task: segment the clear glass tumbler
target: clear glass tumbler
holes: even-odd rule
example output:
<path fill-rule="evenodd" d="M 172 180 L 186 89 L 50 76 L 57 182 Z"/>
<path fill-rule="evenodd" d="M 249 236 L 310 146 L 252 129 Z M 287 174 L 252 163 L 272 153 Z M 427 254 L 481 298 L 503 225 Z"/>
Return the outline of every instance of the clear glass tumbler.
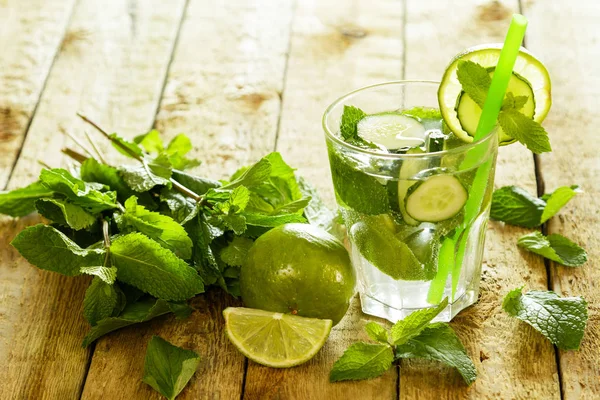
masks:
<path fill-rule="evenodd" d="M 449 321 L 461 310 L 477 301 L 478 296 L 486 226 L 489 216 L 498 143 L 497 130 L 493 131 L 479 141 L 470 143 L 464 142 L 448 131 L 439 114 L 437 96 L 438 83 L 426 81 L 396 81 L 362 88 L 346 95 L 334 102 L 325 112 L 323 121 L 336 199 L 347 230 L 347 242 L 358 277 L 360 298 L 363 312 L 396 322 L 417 310 L 434 307 L 447 298 L 448 306 L 437 316 L 436 321 Z M 345 142 L 340 136 L 340 124 L 345 105 L 358 107 L 368 114 L 403 112 L 410 115 L 413 109 L 439 116 L 439 123 L 449 135 L 442 151 L 430 152 L 423 150 L 388 153 L 375 149 L 367 149 Z M 460 184 L 464 190 L 458 199 L 449 196 L 448 201 L 459 201 L 454 214 L 440 216 L 435 211 L 436 206 L 446 201 L 445 190 L 452 192 L 452 185 L 461 193 Z M 410 212 L 415 209 L 420 211 L 418 220 Z"/>

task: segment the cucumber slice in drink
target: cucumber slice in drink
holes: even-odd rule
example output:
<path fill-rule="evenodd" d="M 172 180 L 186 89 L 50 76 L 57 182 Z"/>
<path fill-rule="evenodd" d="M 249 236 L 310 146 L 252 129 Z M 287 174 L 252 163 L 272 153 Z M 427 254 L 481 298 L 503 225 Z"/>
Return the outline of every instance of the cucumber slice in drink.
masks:
<path fill-rule="evenodd" d="M 467 201 L 468 195 L 467 191 L 460 181 L 454 175 L 435 175 L 430 177 L 426 180 L 411 188 L 407 196 L 405 205 L 406 211 L 414 220 L 422 222 L 438 222 L 450 219 L 458 214 L 462 209 Z"/>
<path fill-rule="evenodd" d="M 463 92 L 462 87 L 457 77 L 457 70 L 459 61 L 468 60 L 475 62 L 488 69 L 492 72 L 498 61 L 502 44 L 471 47 L 455 57 L 447 68 L 442 79 L 438 92 L 438 99 L 443 119 L 455 135 L 464 141 L 469 143 L 473 141 L 473 136 L 481 111 L 480 107 L 473 102 L 468 101 L 462 96 Z M 544 120 L 551 106 L 551 84 L 549 74 L 543 63 L 525 49 L 521 48 L 514 67 L 508 91 L 512 92 L 514 96 L 525 95 L 529 96 L 528 101 L 520 111 L 540 123 Z M 501 132 L 500 138 L 501 144 L 507 144 L 514 140 Z"/>
<path fill-rule="evenodd" d="M 358 135 L 365 140 L 382 146 L 389 150 L 396 150 L 404 148 L 409 148 L 423 145 L 425 140 L 425 129 L 421 123 L 415 119 L 407 116 L 396 113 L 383 113 L 366 116 L 358 123 L 357 128 Z"/>
<path fill-rule="evenodd" d="M 411 217 L 406 211 L 405 202 L 407 194 L 410 188 L 419 181 L 411 180 L 422 171 L 429 168 L 429 160 L 422 158 L 418 158 L 412 159 L 408 158 L 403 161 L 400 171 L 398 185 L 398 192 L 399 208 L 405 223 L 409 225 L 415 226 L 419 224 L 419 222 Z M 407 154 L 422 154 L 425 152 L 419 148 L 414 148 L 407 151 Z"/>

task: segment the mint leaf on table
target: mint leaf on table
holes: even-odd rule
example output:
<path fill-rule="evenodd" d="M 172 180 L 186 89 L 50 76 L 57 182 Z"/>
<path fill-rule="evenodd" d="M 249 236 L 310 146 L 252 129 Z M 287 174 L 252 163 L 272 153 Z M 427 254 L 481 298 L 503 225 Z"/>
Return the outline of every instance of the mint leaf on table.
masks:
<path fill-rule="evenodd" d="M 587 303 L 582 297 L 561 297 L 551 291 L 528 291 L 525 295 L 520 287 L 508 293 L 504 299 L 502 307 L 509 315 L 517 318 L 529 324 L 541 333 L 559 348 L 565 350 L 578 349 L 582 340 L 588 318 Z"/>
<path fill-rule="evenodd" d="M 181 170 L 192 168 L 201 165 L 200 161 L 194 159 L 190 159 L 184 156 L 193 148 L 192 144 L 189 138 L 184 134 L 179 134 L 172 139 L 166 149 L 168 156 L 173 168 Z"/>
<path fill-rule="evenodd" d="M 521 113 L 517 110 L 513 109 L 500 112 L 498 119 L 499 124 L 507 135 L 515 139 L 525 145 L 528 149 L 537 154 L 552 151 L 547 132 L 539 123 Z"/>
<path fill-rule="evenodd" d="M 115 133 L 108 135 L 111 141 L 114 148 L 120 153 L 131 158 L 143 157 L 143 152 L 141 148 L 135 143 L 121 137 Z"/>
<path fill-rule="evenodd" d="M 172 177 L 184 186 L 191 190 L 198 195 L 202 195 L 206 193 L 209 189 L 213 188 L 217 188 L 221 186 L 220 182 L 206 178 L 196 176 L 188 174 L 184 172 L 174 169 L 172 172 Z"/>
<path fill-rule="evenodd" d="M 106 283 L 110 285 L 114 284 L 117 276 L 117 270 L 115 267 L 95 266 L 91 266 L 89 267 L 81 267 L 79 271 L 83 274 L 91 275 L 97 277 Z"/>
<path fill-rule="evenodd" d="M 571 267 L 577 267 L 583 265 L 587 260 L 587 254 L 585 250 L 575 243 L 561 235 L 557 234 L 553 234 L 546 236 L 539 232 L 534 232 L 520 237 L 518 241 L 518 246 L 522 247 L 530 251 L 563 265 Z"/>
<path fill-rule="evenodd" d="M 152 130 L 144 134 L 134 137 L 133 142 L 143 149 L 149 153 L 161 153 L 164 149 L 164 145 L 162 140 L 160 136 L 160 132 L 156 130 Z"/>
<path fill-rule="evenodd" d="M 370 338 L 375 341 L 385 344 L 389 344 L 388 341 L 388 333 L 386 329 L 378 323 L 374 322 L 370 322 L 365 325 L 365 330 Z"/>
<path fill-rule="evenodd" d="M 330 382 L 334 382 L 346 380 L 360 380 L 374 378 L 379 376 L 389 370 L 394 359 L 394 354 L 392 348 L 389 344 L 371 344 L 362 342 L 358 342 L 350 346 L 344 353 L 341 358 L 336 361 L 333 366 L 329 376 Z"/>
<path fill-rule="evenodd" d="M 121 328 L 134 324 L 144 322 L 159 316 L 172 312 L 170 303 L 164 300 L 148 298 L 127 305 L 117 317 L 110 317 L 97 321 L 96 325 L 92 327 L 86 336 L 83 341 L 82 346 L 86 347 L 97 339 L 106 334 Z"/>
<path fill-rule="evenodd" d="M 117 208 L 116 199 L 116 193 L 112 191 L 108 192 L 102 192 L 99 190 L 103 185 L 87 182 L 74 177 L 66 170 L 59 168 L 55 168 L 50 170 L 46 169 L 42 170 L 40 174 L 40 181 L 48 189 L 66 196 L 72 203 L 80 206 L 89 212 L 93 214 L 112 209 Z"/>
<path fill-rule="evenodd" d="M 168 214 L 176 221 L 179 223 L 183 223 L 187 219 L 193 217 L 197 211 L 197 202 L 194 200 L 172 189 L 165 188 L 160 191 L 160 200 L 165 203 L 169 210 Z M 163 210 L 164 213 L 167 210 Z"/>
<path fill-rule="evenodd" d="M 541 219 L 546 203 L 542 200 L 532 196 L 528 192 L 521 188 L 514 186 L 507 186 L 494 191 L 492 199 L 490 218 L 494 220 L 502 221 L 509 224 L 530 228 L 536 227 L 541 224 Z"/>
<path fill-rule="evenodd" d="M 160 299 L 179 301 L 188 299 L 204 291 L 203 281 L 196 271 L 169 250 L 164 248 L 157 242 L 140 233 L 130 233 L 116 238 L 111 245 L 110 249 L 114 265 L 117 269 L 117 275 L 118 279 Z"/>
<path fill-rule="evenodd" d="M 21 217 L 29 214 L 35 210 L 35 202 L 41 198 L 53 196 L 53 191 L 48 189 L 48 188 L 39 182 L 35 182 L 22 188 L 11 191 L 0 191 L 0 214 L 9 215 L 15 217 Z"/>
<path fill-rule="evenodd" d="M 357 128 L 358 122 L 367 115 L 362 110 L 358 108 L 353 106 L 345 105 L 343 111 L 342 118 L 341 116 L 340 132 L 344 140 L 359 139 Z"/>
<path fill-rule="evenodd" d="M 88 266 L 102 265 L 103 259 L 104 251 L 99 249 L 83 249 L 61 232 L 50 226 L 40 224 L 27 228 L 20 232 L 11 243 L 27 261 L 41 269 L 60 273 L 64 275 L 75 276 L 80 274 L 80 268 Z"/>
<path fill-rule="evenodd" d="M 77 230 L 88 228 L 95 223 L 97 219 L 78 205 L 73 204 L 66 200 L 55 199 L 51 198 L 42 198 L 35 203 L 36 208 L 41 215 L 50 220 L 58 224 L 71 227 L 72 229 Z"/>
<path fill-rule="evenodd" d="M 261 227 L 276 227 L 288 223 L 305 223 L 306 219 L 302 215 L 294 213 L 290 214 L 272 215 L 266 215 L 254 213 L 243 213 L 246 220 L 246 224 Z"/>
<path fill-rule="evenodd" d="M 541 222 L 543 223 L 550 219 L 553 216 L 577 194 L 582 192 L 576 184 L 571 186 L 566 186 L 560 187 L 550 194 L 542 196 L 542 200 L 546 201 L 546 207 L 545 207 L 541 217 Z"/>
<path fill-rule="evenodd" d="M 83 314 L 87 321 L 93 326 L 100 320 L 104 319 L 111 316 L 117 304 L 118 299 L 118 295 L 113 285 L 107 283 L 98 277 L 95 277 L 86 291 L 83 306 Z"/>
<path fill-rule="evenodd" d="M 336 215 L 325 204 L 318 194 L 317 190 L 305 179 L 297 174 L 296 178 L 300 189 L 304 197 L 311 198 L 308 204 L 304 209 L 304 215 L 308 222 L 321 228 L 327 231 L 331 231 L 333 227 L 333 221 Z"/>
<path fill-rule="evenodd" d="M 251 188 L 263 184 L 268 178 L 271 173 L 272 167 L 270 161 L 263 157 L 261 160 L 249 167 L 244 169 L 242 173 L 234 175 L 236 179 L 233 179 L 228 183 L 214 190 L 222 191 L 225 190 L 232 190 L 239 186 L 244 186 L 247 188 Z"/>
<path fill-rule="evenodd" d="M 491 83 L 491 79 L 487 70 L 487 69 L 472 61 L 459 61 L 457 68 L 457 77 L 462 86 L 463 91 L 467 93 L 472 100 L 479 105 L 479 107 L 483 108 Z"/>
<path fill-rule="evenodd" d="M 250 239 L 243 237 L 236 236 L 232 240 L 225 248 L 221 250 L 220 255 L 221 260 L 227 264 L 231 266 L 242 266 L 247 256 L 249 250 L 252 246 L 254 242 Z"/>
<path fill-rule="evenodd" d="M 445 309 L 448 304 L 448 298 L 446 297 L 437 307 L 418 310 L 412 313 L 404 319 L 399 321 L 391 328 L 390 335 L 390 343 L 394 345 L 402 345 L 406 343 L 411 339 L 419 335 L 440 312 Z"/>
<path fill-rule="evenodd" d="M 477 372 L 473 363 L 461 342 L 449 324 L 445 323 L 436 323 L 428 326 L 417 336 L 410 339 L 406 343 L 396 347 L 396 358 L 418 358 L 439 361 L 457 369 L 463 378 L 465 382 L 469 385 L 473 383 L 477 376 Z"/>
<path fill-rule="evenodd" d="M 134 231 L 138 231 L 149 237 L 157 242 L 162 246 L 172 251 L 179 257 L 185 259 L 191 258 L 193 244 L 183 226 L 168 216 L 159 213 L 146 210 L 144 207 L 137 204 L 137 198 L 133 196 L 125 202 L 125 211 L 119 219 L 118 224 L 122 232 L 127 233 Z"/>
<path fill-rule="evenodd" d="M 141 164 L 119 167 L 122 177 L 129 187 L 138 192 L 145 192 L 158 185 L 163 185 L 171 188 L 170 180 L 172 173 L 172 168 L 167 155 L 162 154 L 155 157 L 145 156 Z"/>
<path fill-rule="evenodd" d="M 222 276 L 222 272 L 218 264 L 215 256 L 210 245 L 217 236 L 221 236 L 224 232 L 217 232 L 211 227 L 203 213 L 198 213 L 197 215 L 186 222 L 184 226 L 193 243 L 193 250 L 192 259 L 195 270 L 196 269 L 206 285 L 210 285 L 218 282 L 222 286 L 226 286 Z"/>
<path fill-rule="evenodd" d="M 169 400 L 173 400 L 183 389 L 196 371 L 200 361 L 200 356 L 193 351 L 183 349 L 172 344 L 158 336 L 153 336 L 148 345 L 145 358 L 143 381 Z"/>
<path fill-rule="evenodd" d="M 168 305 L 171 312 L 175 315 L 176 319 L 180 320 L 188 318 L 194 310 L 188 303 L 184 301 L 185 302 L 169 302 Z"/>

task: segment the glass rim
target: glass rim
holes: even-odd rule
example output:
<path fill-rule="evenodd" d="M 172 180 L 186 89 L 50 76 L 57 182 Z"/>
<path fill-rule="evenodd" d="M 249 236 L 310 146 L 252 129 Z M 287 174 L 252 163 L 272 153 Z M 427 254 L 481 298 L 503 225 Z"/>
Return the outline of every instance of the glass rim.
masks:
<path fill-rule="evenodd" d="M 395 80 L 364 86 L 354 90 L 338 98 L 326 108 L 322 118 L 322 125 L 327 137 L 342 146 L 355 151 L 361 153 L 382 158 L 394 159 L 427 157 L 434 156 L 443 156 L 451 154 L 464 153 L 485 142 L 496 133 L 497 128 L 492 129 L 490 132 L 480 139 L 451 149 L 435 152 L 426 152 L 418 154 L 406 154 L 384 153 L 373 150 L 366 149 L 348 143 L 330 130 L 327 124 L 328 117 L 334 108 L 348 98 L 360 92 L 367 90 L 384 86 L 401 84 L 405 85 L 410 84 L 434 84 L 439 86 L 442 82 L 431 80 Z"/>

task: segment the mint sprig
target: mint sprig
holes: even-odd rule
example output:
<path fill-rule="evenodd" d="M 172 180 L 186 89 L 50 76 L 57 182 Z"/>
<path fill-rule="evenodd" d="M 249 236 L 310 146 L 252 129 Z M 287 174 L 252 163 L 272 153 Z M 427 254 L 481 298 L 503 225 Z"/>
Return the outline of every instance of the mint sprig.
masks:
<path fill-rule="evenodd" d="M 516 96 L 509 92 L 506 99 L 503 101 L 502 108 L 498 116 L 498 122 L 504 133 L 525 145 L 528 149 L 537 154 L 551 151 L 551 148 L 547 132 L 539 123 L 519 112 L 520 110 L 528 100 L 527 96 Z M 482 108 L 485 102 L 491 83 L 491 79 L 487 70 L 482 66 L 472 61 L 459 61 L 457 68 L 457 77 L 462 86 L 463 91 Z"/>
<path fill-rule="evenodd" d="M 584 264 L 587 260 L 587 252 L 581 247 L 567 238 L 559 234 L 553 234 L 546 236 L 539 232 L 534 232 L 520 237 L 518 240 L 518 246 L 522 247 L 528 250 L 565 266 L 574 267 L 578 267 Z"/>
<path fill-rule="evenodd" d="M 504 299 L 502 307 L 509 315 L 517 318 L 527 323 L 541 333 L 560 349 L 567 350 L 578 349 L 582 340 L 588 318 L 587 303 L 582 297 L 562 297 L 551 291 L 529 291 L 523 294 L 522 287 L 515 289 L 508 293 Z"/>
<path fill-rule="evenodd" d="M 456 368 L 469 386 L 476 378 L 476 370 L 464 347 L 448 323 L 430 323 L 448 304 L 447 297 L 437 307 L 417 311 L 395 324 L 389 332 L 382 326 L 374 322 L 369 323 L 364 327 L 369 337 L 380 343 L 374 344 L 359 342 L 351 345 L 344 353 L 340 359 L 335 362 L 330 373 L 330 381 L 355 380 L 371 379 L 380 376 L 392 367 L 394 360 L 405 358 L 420 358 L 439 361 Z"/>

